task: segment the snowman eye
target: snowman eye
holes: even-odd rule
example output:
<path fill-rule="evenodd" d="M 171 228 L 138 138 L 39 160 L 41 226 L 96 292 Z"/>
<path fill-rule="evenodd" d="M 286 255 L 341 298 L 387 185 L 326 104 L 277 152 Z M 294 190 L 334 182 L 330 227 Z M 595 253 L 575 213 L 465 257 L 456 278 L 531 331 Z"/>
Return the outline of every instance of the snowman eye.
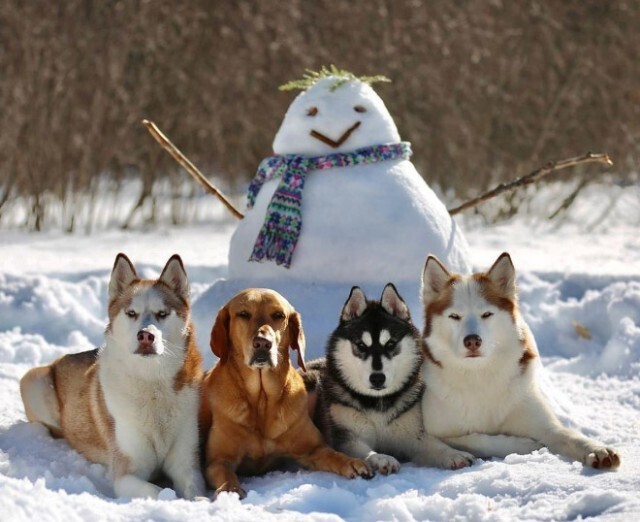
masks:
<path fill-rule="evenodd" d="M 318 108 L 314 106 L 314 107 L 309 108 L 307 111 L 307 116 L 316 116 L 318 113 Z"/>
<path fill-rule="evenodd" d="M 360 105 L 356 105 L 355 107 L 354 105 L 354 110 L 359 113 L 363 113 L 367 111 L 367 110 L 364 106 Z"/>

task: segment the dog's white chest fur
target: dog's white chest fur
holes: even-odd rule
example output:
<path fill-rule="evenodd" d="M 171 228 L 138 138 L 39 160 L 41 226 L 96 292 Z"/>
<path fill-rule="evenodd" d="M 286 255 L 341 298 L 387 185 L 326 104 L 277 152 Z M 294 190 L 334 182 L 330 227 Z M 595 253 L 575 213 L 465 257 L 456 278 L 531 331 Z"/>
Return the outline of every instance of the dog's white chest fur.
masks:
<path fill-rule="evenodd" d="M 479 373 L 452 369 L 446 370 L 427 362 L 423 368 L 423 377 L 427 385 L 427 390 L 423 398 L 423 413 L 427 431 L 438 437 L 453 437 L 474 432 L 493 434 L 503 433 L 504 422 L 526 393 L 535 392 L 530 376 L 521 375 L 517 366 L 511 374 L 497 373 L 489 371 Z"/>
<path fill-rule="evenodd" d="M 105 402 L 115 424 L 115 434 L 118 447 L 131 462 L 132 466 L 153 469 L 161 467 L 164 460 L 180 434 L 192 424 L 189 431 L 198 430 L 195 421 L 197 413 L 199 397 L 196 389 L 186 386 L 177 391 L 173 388 L 174 383 L 173 379 L 164 379 L 145 380 L 134 374 L 127 373 L 125 367 L 115 371 L 109 367 L 112 361 L 101 359 L 100 381 L 104 392 Z"/>
<path fill-rule="evenodd" d="M 398 418 L 392 418 L 396 410 L 391 410 L 387 413 L 371 411 L 362 412 L 350 407 L 335 403 L 331 407 L 331 417 L 342 426 L 347 426 L 356 438 L 362 440 L 377 451 L 393 454 L 404 454 L 407 446 L 405 441 L 419 438 L 422 432 L 422 421 L 418 403 Z M 406 459 L 411 455 L 404 455 Z"/>

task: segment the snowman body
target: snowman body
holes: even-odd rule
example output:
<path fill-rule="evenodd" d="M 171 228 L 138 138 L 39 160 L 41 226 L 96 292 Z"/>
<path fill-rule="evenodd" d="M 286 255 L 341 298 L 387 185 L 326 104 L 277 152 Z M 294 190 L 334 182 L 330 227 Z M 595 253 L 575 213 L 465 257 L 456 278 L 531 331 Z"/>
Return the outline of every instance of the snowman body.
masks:
<path fill-rule="evenodd" d="M 435 255 L 454 271 L 469 272 L 467 243 L 443 204 L 418 173 L 410 160 L 400 158 L 363 165 L 315 170 L 306 176 L 301 207 L 302 227 L 289 269 L 267 260 L 261 262 L 249 261 L 253 247 L 264 221 L 267 208 L 280 179 L 271 179 L 263 185 L 252 208 L 248 210 L 231 238 L 229 256 L 229 279 L 254 280 L 286 280 L 347 283 L 419 281 L 427 254 Z M 321 80 L 299 95 L 291 105 L 275 138 L 273 148 L 276 155 L 293 154 L 312 157 L 353 151 L 365 147 L 401 142 L 398 131 L 383 102 L 368 84 L 355 80 L 350 80 L 336 86 L 337 78 L 329 77 Z"/>

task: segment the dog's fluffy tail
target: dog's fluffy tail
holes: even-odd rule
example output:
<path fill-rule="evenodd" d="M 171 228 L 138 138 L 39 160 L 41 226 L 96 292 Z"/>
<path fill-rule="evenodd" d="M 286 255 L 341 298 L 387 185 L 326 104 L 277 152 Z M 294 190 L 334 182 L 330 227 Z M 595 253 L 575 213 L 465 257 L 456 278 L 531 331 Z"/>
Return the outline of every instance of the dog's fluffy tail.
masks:
<path fill-rule="evenodd" d="M 61 428 L 60 413 L 59 404 L 54 383 L 53 372 L 51 366 L 43 366 L 30 369 L 22 378 L 20 382 L 20 391 L 24 405 L 27 418 L 30 422 L 39 422 L 48 427 L 54 436 L 58 436 Z"/>
<path fill-rule="evenodd" d="M 322 378 L 326 368 L 326 358 L 319 358 L 306 363 L 306 371 L 301 371 L 299 368 L 298 371 L 302 377 L 307 392 L 308 406 L 308 410 L 309 416 L 320 431 L 324 431 L 323 415 L 322 382 Z"/>
<path fill-rule="evenodd" d="M 323 374 L 326 368 L 326 359 L 322 357 L 306 363 L 306 372 L 299 369 L 298 370 L 303 379 L 306 389 L 308 393 L 316 392 L 320 386 Z"/>

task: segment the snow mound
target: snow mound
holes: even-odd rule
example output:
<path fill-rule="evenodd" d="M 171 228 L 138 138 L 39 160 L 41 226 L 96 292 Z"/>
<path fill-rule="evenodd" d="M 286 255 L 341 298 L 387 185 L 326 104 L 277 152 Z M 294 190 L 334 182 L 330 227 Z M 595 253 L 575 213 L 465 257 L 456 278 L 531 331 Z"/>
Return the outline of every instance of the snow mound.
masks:
<path fill-rule="evenodd" d="M 636 280 L 621 280 L 617 278 L 593 277 L 576 275 L 568 277 L 550 274 L 539 276 L 530 273 L 520 276 L 521 303 L 524 316 L 535 335 L 541 355 L 562 357 L 553 368 L 591 376 L 604 374 L 621 378 L 636 378 L 640 373 L 640 282 Z"/>

